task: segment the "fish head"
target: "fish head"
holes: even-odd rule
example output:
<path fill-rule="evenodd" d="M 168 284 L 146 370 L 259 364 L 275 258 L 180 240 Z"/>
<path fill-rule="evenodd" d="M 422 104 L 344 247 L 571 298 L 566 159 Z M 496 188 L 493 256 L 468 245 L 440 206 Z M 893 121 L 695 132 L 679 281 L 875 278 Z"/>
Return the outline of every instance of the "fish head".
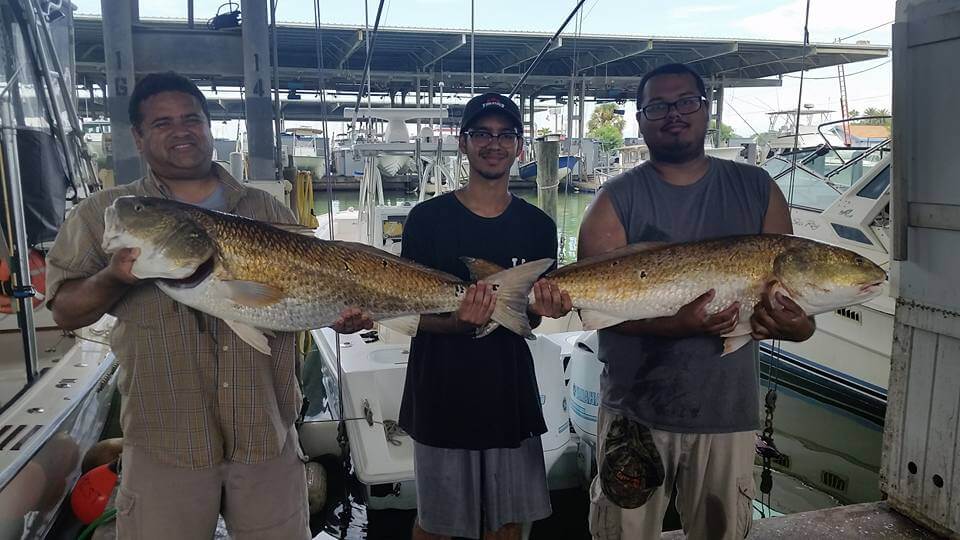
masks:
<path fill-rule="evenodd" d="M 123 248 L 139 248 L 140 253 L 133 265 L 132 274 L 139 278 L 184 279 L 194 274 L 200 266 L 212 259 L 216 252 L 216 247 L 203 225 L 197 218 L 199 214 L 192 206 L 160 198 L 126 196 L 117 198 L 104 212 L 104 233 L 102 244 L 104 251 L 111 253 Z"/>
<path fill-rule="evenodd" d="M 811 313 L 820 313 L 865 302 L 879 295 L 887 276 L 882 268 L 863 255 L 834 245 L 811 241 L 785 251 L 776 258 L 774 265 L 774 274 L 793 299 Z"/>

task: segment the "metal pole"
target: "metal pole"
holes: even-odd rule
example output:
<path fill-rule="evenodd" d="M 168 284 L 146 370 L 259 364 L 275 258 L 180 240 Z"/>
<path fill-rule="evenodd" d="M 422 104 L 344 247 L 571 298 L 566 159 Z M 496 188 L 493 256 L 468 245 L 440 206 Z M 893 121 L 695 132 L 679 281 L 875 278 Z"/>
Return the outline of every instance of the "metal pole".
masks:
<path fill-rule="evenodd" d="M 567 115 L 566 138 L 565 152 L 569 155 L 572 151 L 573 137 L 574 95 L 575 97 L 575 81 L 576 77 L 574 72 L 571 76 L 569 86 L 567 100 Z"/>
<path fill-rule="evenodd" d="M 269 54 L 269 47 L 266 0 L 240 0 L 243 19 L 241 34 L 244 66 L 244 91 L 248 157 L 248 176 L 250 180 L 262 180 L 276 177 L 275 170 L 274 137 L 272 135 L 272 127 L 273 106 L 268 92 L 269 84 L 268 64 Z"/>
<path fill-rule="evenodd" d="M 0 122 L 2 126 L 3 137 L 2 141 L 6 183 L 4 187 L 7 194 L 13 219 L 11 235 L 13 240 L 17 259 L 17 266 L 12 274 L 17 278 L 15 292 L 32 290 L 29 261 L 29 250 L 26 232 L 17 144 L 17 131 L 13 121 L 13 113 L 10 93 L 6 93 L 0 104 Z M 25 361 L 27 383 L 31 384 L 38 376 L 38 358 L 32 296 L 18 296 L 18 323 L 21 329 Z"/>
<path fill-rule="evenodd" d="M 96 179 L 97 175 L 93 167 L 92 159 L 82 139 L 83 135 L 83 130 L 80 122 L 77 101 L 78 97 L 74 80 L 76 71 L 73 45 L 73 20 L 72 11 L 68 10 L 69 39 L 67 40 L 68 60 L 65 65 L 59 58 L 59 53 L 51 56 L 54 71 L 62 75 L 58 80 L 62 93 L 71 95 L 71 99 L 65 103 L 70 123 L 74 134 L 72 146 L 79 157 L 79 167 L 85 170 L 91 179 Z M 45 20 L 41 26 L 49 49 L 64 50 L 55 44 L 54 35 Z M 80 184 L 85 194 L 89 194 L 88 186 L 81 179 Z M 93 91 L 91 86 L 91 93 L 89 101 L 93 99 Z"/>
<path fill-rule="evenodd" d="M 369 11 L 368 0 L 364 0 L 365 20 L 365 41 L 364 39 L 366 57 L 365 60 L 365 65 L 369 61 L 371 52 L 369 26 Z M 368 113 L 371 108 L 371 98 L 370 94 L 371 90 L 370 77 L 369 70 L 364 74 L 366 75 L 365 80 L 367 96 Z M 367 139 L 370 143 L 373 129 L 372 128 L 374 119 L 368 117 L 367 122 Z M 359 99 L 358 101 L 358 108 L 359 106 Z"/>
<path fill-rule="evenodd" d="M 537 155 L 536 146 L 534 142 L 536 138 L 535 117 L 535 94 L 531 94 L 529 97 L 529 129 L 531 142 L 530 147 L 532 155 L 530 156 L 531 160 Z"/>
<path fill-rule="evenodd" d="M 329 231 L 329 239 L 334 240 L 332 184 L 334 180 L 332 175 L 331 166 L 332 155 L 327 117 L 328 113 L 325 96 L 325 82 L 323 72 L 324 67 L 323 54 L 322 31 L 320 25 L 320 0 L 314 0 L 315 18 L 316 45 L 318 82 L 318 91 L 321 103 L 322 115 L 322 125 L 324 140 L 324 170 L 320 180 L 327 182 Z"/>
<path fill-rule="evenodd" d="M 431 70 L 430 75 L 428 81 L 428 108 L 433 108 L 434 102 L 434 71 Z M 434 127 L 434 119 L 432 116 L 430 119 L 430 126 L 432 130 Z"/>
<path fill-rule="evenodd" d="M 421 104 L 421 81 L 418 70 L 418 74 L 415 80 L 416 89 L 415 92 L 415 97 L 416 107 L 419 108 Z M 416 125 L 417 127 L 417 137 L 419 140 L 420 132 L 422 127 L 421 122 L 421 118 L 418 116 Z"/>
<path fill-rule="evenodd" d="M 471 94 L 475 93 L 474 73 L 475 69 L 474 50 L 475 52 L 475 12 L 474 7 L 475 0 L 471 0 L 471 51 L 470 58 L 471 62 L 470 73 L 470 88 Z"/>
<path fill-rule="evenodd" d="M 194 27 L 194 0 L 187 0 L 187 18 L 188 28 L 193 29 Z"/>
<path fill-rule="evenodd" d="M 715 117 L 716 117 L 716 124 L 717 130 L 715 136 L 715 147 L 719 148 L 721 144 L 721 128 L 723 116 L 724 88 L 722 80 L 715 89 L 717 102 Z"/>
<path fill-rule="evenodd" d="M 275 141 L 274 158 L 275 178 L 278 182 L 281 178 L 281 173 L 283 166 L 282 151 L 282 133 L 281 116 L 282 110 L 280 100 L 279 75 L 278 42 L 276 19 L 276 11 L 278 0 L 271 0 L 270 22 L 272 33 L 272 48 L 271 53 L 272 61 L 274 104 L 274 119 Z"/>
<path fill-rule="evenodd" d="M 519 107 L 520 117 L 522 121 L 526 116 L 526 96 L 521 93 L 518 97 L 519 99 Z M 522 138 L 524 129 L 521 129 L 521 136 Z"/>
<path fill-rule="evenodd" d="M 131 183 L 142 176 L 142 163 L 134 141 L 128 116 L 129 94 L 135 84 L 132 41 L 132 23 L 134 16 L 135 1 L 127 0 L 101 0 L 101 8 L 103 27 L 104 51 L 107 85 L 107 94 L 105 108 L 110 119 L 113 162 L 116 185 Z"/>
<path fill-rule="evenodd" d="M 62 9 L 63 17 L 52 24 L 43 17 L 42 31 L 50 49 L 56 53 L 51 55 L 53 66 L 61 65 L 62 69 L 57 66 L 57 72 L 65 82 L 65 86 L 68 90 L 67 94 L 70 96 L 72 105 L 75 111 L 78 107 L 77 85 L 75 81 L 76 73 L 74 17 L 72 9 Z"/>
<path fill-rule="evenodd" d="M 372 34 L 365 39 L 365 43 L 367 50 L 362 80 L 366 79 L 366 87 L 368 94 L 368 108 L 372 109 L 371 97 L 369 93 L 371 88 L 370 85 L 370 69 L 375 42 L 384 5 L 385 0 L 380 0 Z M 359 113 L 359 109 L 363 94 L 363 81 L 361 81 L 361 88 L 358 93 L 354 111 L 353 123 L 355 122 Z M 368 121 L 368 140 L 370 135 L 370 128 L 373 123 Z M 365 9 L 366 7 L 366 0 L 365 1 Z"/>
<path fill-rule="evenodd" d="M 438 96 L 438 108 L 443 109 L 443 93 L 444 83 L 442 79 L 442 72 L 441 74 L 441 79 L 438 83 L 438 87 L 439 91 Z M 443 133 L 443 117 L 438 118 L 439 130 L 439 135 L 438 139 L 442 141 Z"/>
<path fill-rule="evenodd" d="M 28 38 L 36 51 L 41 75 L 46 87 L 42 97 L 38 95 L 39 99 L 46 100 L 46 106 L 52 111 L 57 110 L 56 91 L 60 90 L 63 96 L 64 107 L 69 113 L 73 113 L 70 100 L 64 86 L 55 86 L 52 74 L 53 66 L 47 63 L 48 55 L 43 53 L 46 48 L 50 58 L 56 59 L 56 51 L 53 47 L 52 41 L 44 41 L 40 29 L 41 23 L 46 29 L 46 20 L 39 22 L 32 2 L 29 8 L 23 11 L 29 27 Z M 62 143 L 68 170 L 68 178 L 75 189 L 80 192 L 79 184 L 85 184 L 75 174 L 80 170 L 77 164 L 80 159 L 78 148 L 70 144 L 69 130 L 64 124 L 63 115 L 53 115 L 53 124 Z M 65 76 L 57 63 L 60 83 Z"/>
<path fill-rule="evenodd" d="M 581 77 L 581 81 L 579 97 L 579 105 L 578 121 L 579 125 L 578 130 L 578 135 L 581 140 L 581 151 L 582 149 L 582 140 L 585 136 L 584 130 L 585 126 L 585 104 L 586 82 L 586 77 Z"/>

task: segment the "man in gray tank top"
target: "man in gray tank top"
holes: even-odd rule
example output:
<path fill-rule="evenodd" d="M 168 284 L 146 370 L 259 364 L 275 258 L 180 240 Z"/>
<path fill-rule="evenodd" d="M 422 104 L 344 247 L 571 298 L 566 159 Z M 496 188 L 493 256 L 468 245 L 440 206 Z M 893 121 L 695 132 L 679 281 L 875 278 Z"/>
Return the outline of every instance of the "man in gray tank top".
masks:
<path fill-rule="evenodd" d="M 721 336 L 737 326 L 739 305 L 732 305 L 709 317 L 705 312 L 715 292 L 706 291 L 671 317 L 626 322 L 599 332 L 599 358 L 605 365 L 601 380 L 602 403 L 598 422 L 599 466 L 604 458 L 604 440 L 612 422 L 623 416 L 649 429 L 663 464 L 664 481 L 643 505 L 633 509 L 618 508 L 603 492 L 599 475 L 591 487 L 590 529 L 595 539 L 643 539 L 660 537 L 662 520 L 676 483 L 677 505 L 686 535 L 691 538 L 729 539 L 746 537 L 752 520 L 754 441 L 759 422 L 757 342 L 721 358 Z M 638 122 L 652 159 L 606 183 L 585 217 L 580 230 L 579 257 L 590 257 L 636 242 L 687 242 L 732 235 L 793 232 L 786 199 L 767 173 L 758 167 L 705 156 L 704 143 L 709 114 L 703 80 L 685 65 L 669 64 L 644 75 L 638 90 Z M 815 331 L 814 321 L 794 305 L 775 311 L 767 297 L 756 307 L 750 322 L 754 339 L 806 340 Z"/>

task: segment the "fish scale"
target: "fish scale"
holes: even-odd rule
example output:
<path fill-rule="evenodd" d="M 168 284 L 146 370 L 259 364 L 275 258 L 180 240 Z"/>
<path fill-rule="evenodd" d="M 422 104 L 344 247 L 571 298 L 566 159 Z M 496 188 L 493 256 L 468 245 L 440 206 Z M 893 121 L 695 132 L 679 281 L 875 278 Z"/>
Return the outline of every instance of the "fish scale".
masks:
<path fill-rule="evenodd" d="M 398 258 L 393 260 L 384 252 L 371 252 L 366 246 L 344 242 L 332 242 L 295 235 L 275 228 L 267 228 L 249 220 L 233 219 L 198 212 L 194 219 L 204 222 L 219 249 L 220 262 L 213 276 L 222 281 L 242 281 L 267 282 L 283 291 L 285 298 L 279 303 L 261 307 L 237 306 L 231 301 L 214 299 L 215 291 L 210 291 L 206 300 L 215 310 L 214 314 L 226 318 L 235 313 L 241 314 L 240 320 L 248 320 L 274 330 L 300 330 L 306 324 L 317 327 L 327 326 L 336 321 L 344 307 L 356 306 L 368 312 L 375 320 L 389 315 L 417 313 L 441 313 L 455 311 L 459 305 L 463 289 L 460 280 Z"/>
<path fill-rule="evenodd" d="M 547 277 L 570 295 L 574 308 L 579 309 L 586 329 L 606 328 L 623 321 L 673 316 L 682 307 L 713 288 L 716 295 L 706 307 L 707 313 L 714 314 L 736 302 L 740 302 L 740 325 L 733 335 L 749 334 L 748 320 L 768 283 L 775 282 L 775 288 L 798 303 L 808 314 L 812 315 L 863 302 L 877 295 L 886 276 L 880 267 L 854 252 L 829 244 L 791 235 L 766 234 L 738 236 L 698 242 L 665 245 L 636 244 L 605 254 L 585 259 L 552 271 Z"/>
<path fill-rule="evenodd" d="M 111 251 L 130 246 L 141 250 L 132 272 L 141 279 L 158 278 L 157 286 L 175 300 L 224 320 L 240 337 L 262 352 L 270 352 L 263 330 L 298 331 L 331 326 L 346 307 L 359 307 L 372 319 L 408 334 L 416 333 L 419 315 L 457 311 L 470 283 L 364 244 L 318 239 L 307 229 L 291 232 L 288 225 L 274 225 L 164 199 L 144 197 L 120 197 L 105 212 L 104 249 Z M 553 259 L 541 259 L 502 271 L 486 279 L 498 292 L 492 320 L 518 334 L 533 337 L 526 312 L 527 296 L 534 282 L 552 265 Z"/>

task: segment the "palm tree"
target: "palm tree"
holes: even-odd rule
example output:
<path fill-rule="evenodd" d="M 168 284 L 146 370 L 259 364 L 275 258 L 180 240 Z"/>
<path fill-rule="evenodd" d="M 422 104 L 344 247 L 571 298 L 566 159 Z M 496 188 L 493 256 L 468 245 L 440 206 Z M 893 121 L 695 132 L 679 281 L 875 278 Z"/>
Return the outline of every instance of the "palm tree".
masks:
<path fill-rule="evenodd" d="M 867 107 L 864 112 L 864 116 L 890 116 L 889 109 L 881 108 Z M 890 125 L 890 118 L 871 118 L 863 121 L 863 123 L 870 125 Z"/>

